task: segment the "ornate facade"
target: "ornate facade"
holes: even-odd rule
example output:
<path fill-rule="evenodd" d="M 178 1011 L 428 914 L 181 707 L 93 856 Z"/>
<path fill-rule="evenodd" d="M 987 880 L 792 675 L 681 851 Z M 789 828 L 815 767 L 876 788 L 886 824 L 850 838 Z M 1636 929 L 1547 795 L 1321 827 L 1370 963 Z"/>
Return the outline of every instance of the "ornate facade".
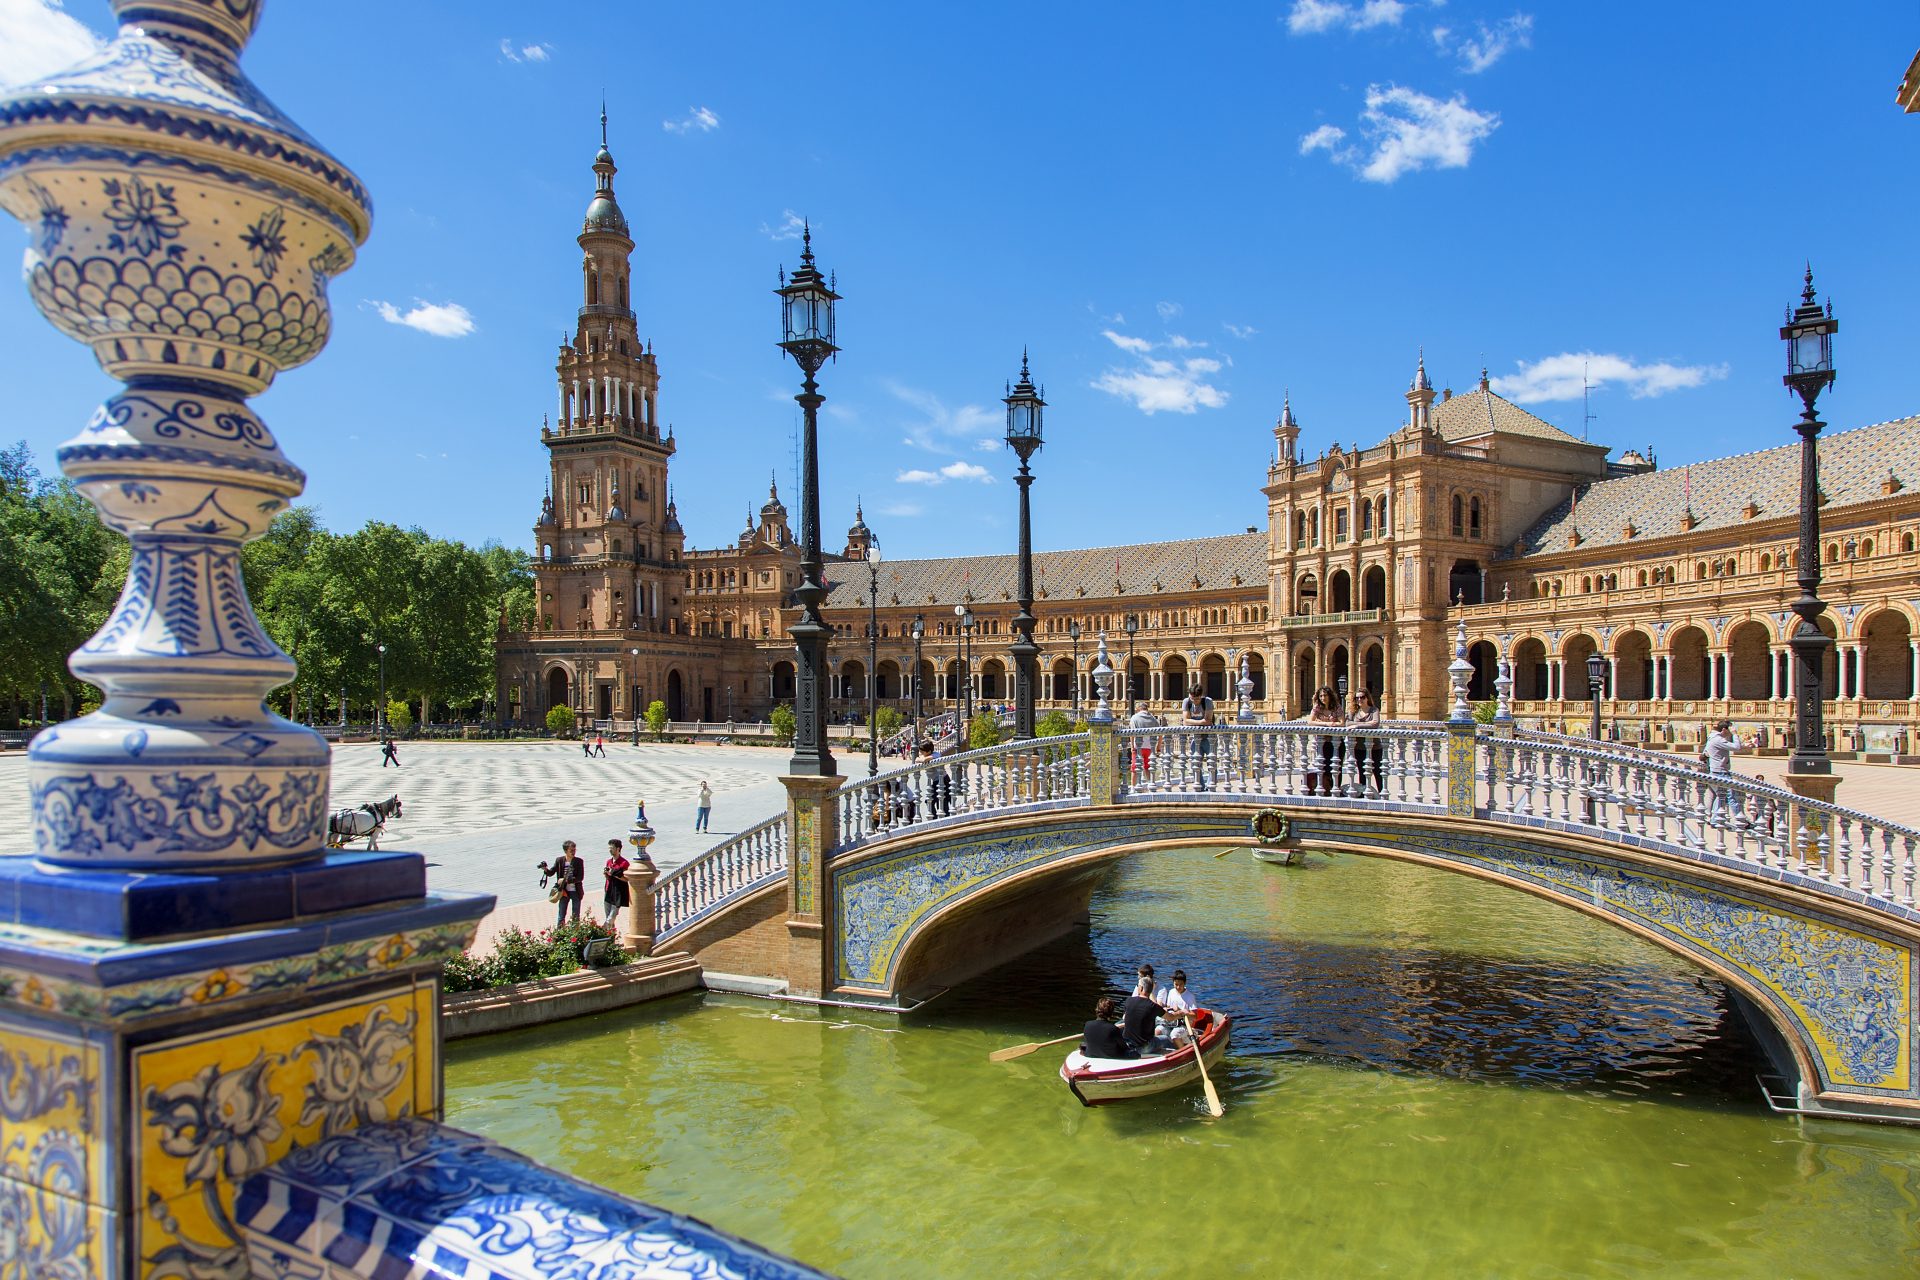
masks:
<path fill-rule="evenodd" d="M 1514 663 L 1516 713 L 1531 726 L 1580 728 L 1589 716 L 1585 657 L 1596 650 L 1608 660 L 1608 730 L 1627 740 L 1694 742 L 1702 719 L 1722 713 L 1777 740 L 1791 720 L 1786 655 L 1798 497 L 1796 456 L 1783 421 L 1777 449 L 1661 471 L 1652 454 L 1581 441 L 1495 393 L 1484 371 L 1469 391 L 1436 390 L 1422 359 L 1404 396 L 1405 416 L 1372 446 L 1332 444 L 1309 459 L 1290 402 L 1274 427 L 1275 457 L 1265 477 L 1268 529 L 1172 542 L 1035 553 L 1042 709 L 1086 710 L 1097 634 L 1106 632 L 1120 696 L 1167 714 L 1194 677 L 1217 699 L 1230 700 L 1244 659 L 1261 717 L 1298 716 L 1320 684 L 1373 687 L 1391 716 L 1442 716 L 1452 624 L 1464 615 L 1473 638 L 1474 696 L 1489 699 L 1499 659 Z M 686 550 L 667 474 L 675 443 L 657 427 L 658 367 L 629 306 L 630 240 L 604 141 L 581 234 L 583 306 L 558 362 L 559 418 L 541 433 L 552 459 L 548 495 L 536 527 L 539 629 L 500 638 L 500 697 L 518 723 L 537 723 L 554 704 L 622 726 L 657 698 L 675 720 L 757 719 L 793 696 L 792 589 L 798 581 L 799 541 L 775 484 L 731 545 Z M 1828 620 L 1838 644 L 1827 683 L 1837 747 L 1907 751 L 1920 710 L 1920 418 L 1830 434 L 1821 442 Z M 859 511 L 838 556 L 827 554 L 832 715 L 863 715 L 868 691 L 905 712 L 947 710 L 963 690 L 985 705 L 1011 700 L 1015 556 L 866 562 L 874 536 Z M 878 653 L 869 660 L 869 595 Z"/>

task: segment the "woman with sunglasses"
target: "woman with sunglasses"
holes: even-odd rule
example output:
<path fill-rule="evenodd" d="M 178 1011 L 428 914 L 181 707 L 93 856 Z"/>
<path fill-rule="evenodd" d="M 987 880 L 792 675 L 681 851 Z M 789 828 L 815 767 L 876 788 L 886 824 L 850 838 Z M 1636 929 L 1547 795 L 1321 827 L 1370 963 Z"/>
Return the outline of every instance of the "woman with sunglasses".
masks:
<path fill-rule="evenodd" d="M 1310 752 L 1318 759 L 1319 772 L 1307 774 L 1307 794 L 1334 795 L 1339 785 L 1339 769 L 1344 767 L 1344 754 L 1340 739 L 1332 735 L 1315 738 L 1310 745 Z M 1311 724 L 1338 726 L 1346 721 L 1337 696 L 1331 686 L 1322 685 L 1314 695 L 1309 720 Z"/>
<path fill-rule="evenodd" d="M 1370 765 L 1372 778 L 1371 785 L 1375 795 L 1384 795 L 1384 742 L 1380 737 L 1369 735 L 1348 740 L 1348 749 L 1353 753 L 1361 783 L 1367 785 Z M 1361 686 L 1354 695 L 1354 707 L 1346 722 L 1349 728 L 1377 730 L 1381 727 L 1381 717 L 1377 702 L 1370 688 Z"/>

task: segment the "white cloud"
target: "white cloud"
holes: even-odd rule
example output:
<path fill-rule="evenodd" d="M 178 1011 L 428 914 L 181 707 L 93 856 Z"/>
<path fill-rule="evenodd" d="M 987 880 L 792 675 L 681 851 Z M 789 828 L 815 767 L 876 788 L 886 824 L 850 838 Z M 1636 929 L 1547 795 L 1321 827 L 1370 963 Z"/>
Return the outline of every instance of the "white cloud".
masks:
<path fill-rule="evenodd" d="M 98 51 L 104 42 L 89 27 L 64 12 L 60 0 L 0 0 L 0 86 L 20 85 L 71 66 Z"/>
<path fill-rule="evenodd" d="M 1302 138 L 1299 147 L 1300 154 L 1307 155 L 1316 150 L 1324 149 L 1333 152 L 1346 137 L 1346 131 L 1338 126 L 1328 124 L 1320 126 Z"/>
<path fill-rule="evenodd" d="M 1363 144 L 1344 145 L 1345 132 L 1327 124 L 1301 138 L 1301 154 L 1324 149 L 1335 162 L 1351 169 L 1363 180 L 1390 184 L 1405 174 L 1431 168 L 1466 168 L 1476 146 L 1500 125 L 1497 113 L 1474 111 L 1460 94 L 1444 101 L 1398 85 L 1369 85 L 1360 122 Z"/>
<path fill-rule="evenodd" d="M 1258 333 L 1258 329 L 1249 325 L 1236 325 L 1229 322 L 1223 322 L 1223 327 L 1233 336 L 1238 339 L 1246 340 Z"/>
<path fill-rule="evenodd" d="M 896 477 L 897 482 L 910 484 L 939 485 L 951 480 L 967 480 L 992 483 L 992 475 L 986 468 L 964 461 L 956 460 L 942 466 L 936 470 L 918 468 L 901 471 Z"/>
<path fill-rule="evenodd" d="M 1180 303 L 1161 301 L 1155 304 L 1156 312 L 1163 324 L 1182 314 L 1183 309 Z"/>
<path fill-rule="evenodd" d="M 1208 343 L 1189 339 L 1183 335 L 1177 334 L 1168 334 L 1168 344 L 1175 349 L 1180 350 L 1203 348 L 1208 347 Z"/>
<path fill-rule="evenodd" d="M 1360 0 L 1356 3 L 1348 3 L 1341 0 L 1296 0 L 1286 19 L 1290 34 L 1319 34 L 1338 29 L 1356 31 L 1399 24 L 1408 7 L 1404 0 Z"/>
<path fill-rule="evenodd" d="M 920 504 L 911 502 L 892 502 L 879 507 L 879 514 L 889 517 L 902 518 L 908 518 L 920 516 L 924 513 L 924 509 Z"/>
<path fill-rule="evenodd" d="M 1530 48 L 1533 19 L 1531 15 L 1517 13 L 1492 25 L 1477 23 L 1477 36 L 1460 40 L 1456 49 L 1463 72 L 1477 74 L 1490 68 L 1512 50 Z M 1443 44 L 1440 34 L 1436 31 L 1436 41 Z"/>
<path fill-rule="evenodd" d="M 999 437 L 983 437 L 975 442 L 976 451 L 990 453 L 997 452 L 1005 446 L 1005 440 Z"/>
<path fill-rule="evenodd" d="M 793 210 L 785 209 L 780 223 L 770 226 L 763 221 L 760 228 L 761 232 L 776 241 L 797 240 L 801 238 L 806 225 L 805 220 Z"/>
<path fill-rule="evenodd" d="M 686 134 L 692 132 L 709 132 L 719 127 L 721 119 L 712 110 L 703 106 L 689 107 L 689 113 L 681 119 L 662 121 L 663 130 L 678 134 Z"/>
<path fill-rule="evenodd" d="M 413 307 L 404 312 L 390 302 L 374 300 L 369 303 L 386 322 L 412 328 L 436 337 L 457 338 L 467 336 L 476 330 L 475 322 L 467 309 L 456 303 L 428 303 L 417 298 Z"/>
<path fill-rule="evenodd" d="M 1004 408 L 997 406 L 991 408 L 972 403 L 951 407 L 933 393 L 884 379 L 882 385 L 893 397 L 916 412 L 918 420 L 905 423 L 905 444 L 935 452 L 950 452 L 960 447 L 962 441 L 978 441 L 984 432 L 993 431 L 1004 418 Z"/>
<path fill-rule="evenodd" d="M 510 38 L 502 38 L 499 46 L 501 55 L 510 62 L 519 63 L 523 62 L 542 63 L 549 62 L 553 47 L 548 43 L 521 44 Z"/>
<path fill-rule="evenodd" d="M 1163 358 L 1150 354 L 1160 347 L 1195 346 L 1183 338 L 1160 344 L 1105 329 L 1102 335 L 1137 359 L 1133 368 L 1108 368 L 1091 384 L 1094 388 L 1128 401 L 1143 413 L 1170 412 L 1193 414 L 1200 408 L 1218 408 L 1226 405 L 1227 394 L 1207 381 L 1208 376 L 1221 371 L 1223 361 L 1207 357 Z"/>
<path fill-rule="evenodd" d="M 1616 382 L 1626 387 L 1633 398 L 1657 397 L 1676 390 L 1695 388 L 1728 377 L 1729 365 L 1678 365 L 1664 361 L 1639 365 L 1629 357 L 1591 352 L 1564 352 L 1533 363 L 1519 362 L 1519 373 L 1491 379 L 1492 390 L 1519 404 L 1581 399 L 1584 384 L 1596 391 Z"/>

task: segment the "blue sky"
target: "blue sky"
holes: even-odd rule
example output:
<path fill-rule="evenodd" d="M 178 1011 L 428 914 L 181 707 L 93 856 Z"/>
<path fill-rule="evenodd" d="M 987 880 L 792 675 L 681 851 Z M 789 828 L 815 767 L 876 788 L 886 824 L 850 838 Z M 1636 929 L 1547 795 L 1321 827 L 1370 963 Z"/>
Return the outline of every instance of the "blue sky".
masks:
<path fill-rule="evenodd" d="M 537 429 L 553 405 L 552 356 L 577 307 L 577 221 L 589 197 L 604 85 L 621 201 L 636 235 L 635 307 L 662 365 L 661 414 L 676 426 L 675 486 L 691 546 L 729 541 L 776 471 L 791 505 L 797 371 L 777 353 L 776 269 L 797 259 L 792 219 L 810 217 L 822 265 L 839 273 L 843 357 L 823 375 L 822 465 L 826 536 L 834 547 L 859 495 L 890 556 L 1011 551 L 1016 498 L 999 397 L 1026 344 L 1051 402 L 1034 495 L 1036 544 L 1052 548 L 1230 532 L 1265 522 L 1260 486 L 1283 393 L 1290 392 L 1308 450 L 1380 439 L 1404 418 L 1403 392 L 1422 345 L 1436 386 L 1471 387 L 1484 359 L 1501 390 L 1577 434 L 1582 362 L 1595 382 L 1593 438 L 1656 451 L 1667 466 L 1790 440 L 1778 326 L 1809 257 L 1842 322 L 1826 416 L 1839 428 L 1920 412 L 1911 297 L 1919 119 L 1902 116 L 1892 92 L 1920 40 L 1920 8 L 1907 3 L 1804 6 L 1284 0 L 1266 5 L 608 5 L 272 3 L 244 64 L 262 89 L 367 180 L 376 200 L 374 231 L 355 268 L 334 282 L 335 340 L 255 403 L 311 478 L 306 496 L 337 529 L 382 517 L 452 537 L 527 545 L 545 470 Z M 111 387 L 83 349 L 52 332 L 14 286 L 0 299 L 1 439 L 27 439 L 45 463 Z M 0 82 L 24 77 L 110 20 L 100 0 L 0 0 Z"/>

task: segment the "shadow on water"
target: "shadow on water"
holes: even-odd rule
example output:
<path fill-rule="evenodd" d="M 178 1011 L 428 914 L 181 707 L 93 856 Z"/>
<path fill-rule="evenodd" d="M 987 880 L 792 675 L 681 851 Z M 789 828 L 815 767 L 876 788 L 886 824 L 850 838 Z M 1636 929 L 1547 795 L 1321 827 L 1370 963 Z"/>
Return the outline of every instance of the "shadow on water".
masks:
<path fill-rule="evenodd" d="M 1756 1107 L 1755 1075 L 1765 1058 L 1719 979 L 1656 947 L 1564 907 L 1456 874 L 1373 859 L 1346 858 L 1296 867 L 1212 868 L 1187 856 L 1174 878 L 1187 880 L 1186 892 L 1166 883 L 1167 870 L 1118 864 L 1094 893 L 1093 923 L 956 988 L 909 1021 L 1003 1032 L 1012 1041 L 1065 1034 L 1087 1018 L 1101 994 L 1126 995 L 1138 962 L 1152 962 L 1162 983 L 1177 965 L 1187 971 L 1203 1003 L 1235 1016 L 1228 1073 L 1253 1088 L 1293 1059 L 1407 1075 L 1645 1096 L 1714 1107 Z M 1225 881 L 1223 903 L 1196 902 L 1211 881 Z"/>

